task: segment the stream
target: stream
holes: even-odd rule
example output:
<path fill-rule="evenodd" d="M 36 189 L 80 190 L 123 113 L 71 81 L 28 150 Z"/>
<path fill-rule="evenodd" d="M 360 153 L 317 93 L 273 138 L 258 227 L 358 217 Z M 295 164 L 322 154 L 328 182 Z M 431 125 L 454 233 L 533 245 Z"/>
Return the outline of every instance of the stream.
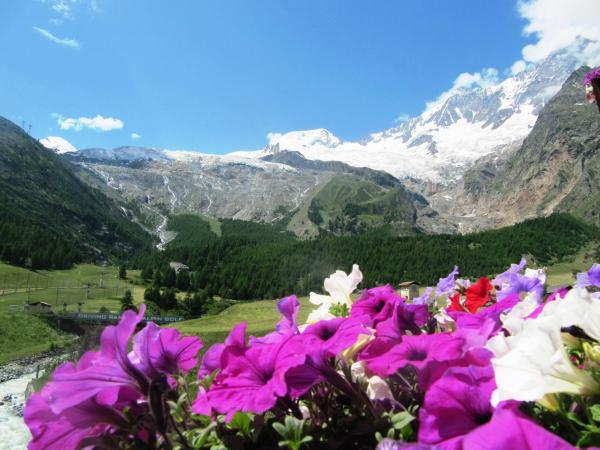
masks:
<path fill-rule="evenodd" d="M 12 379 L 0 383 L 0 450 L 19 450 L 26 449 L 27 444 L 31 436 L 23 420 L 22 415 L 25 400 L 24 397 L 25 390 L 28 384 L 35 376 L 35 371 L 18 376 L 20 377 Z"/>

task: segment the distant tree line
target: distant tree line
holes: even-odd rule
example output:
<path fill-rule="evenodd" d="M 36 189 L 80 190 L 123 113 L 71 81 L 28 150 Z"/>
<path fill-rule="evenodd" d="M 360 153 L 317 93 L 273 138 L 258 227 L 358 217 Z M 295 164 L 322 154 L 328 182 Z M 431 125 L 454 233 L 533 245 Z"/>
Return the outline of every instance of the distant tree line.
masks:
<path fill-rule="evenodd" d="M 352 263 L 358 263 L 365 276 L 363 286 L 412 280 L 425 284 L 432 284 L 450 271 L 455 264 L 459 265 L 461 276 L 475 277 L 499 272 L 525 255 L 529 255 L 535 264 L 544 265 L 559 261 L 566 256 L 575 254 L 582 246 L 599 239 L 599 230 L 566 214 L 555 214 L 548 217 L 529 220 L 510 227 L 466 235 L 422 235 L 396 238 L 386 227 L 356 236 L 340 237 L 325 236 L 311 241 L 300 241 L 275 226 L 232 220 L 221 222 L 221 236 L 206 232 L 203 219 L 189 217 L 185 219 L 184 229 L 164 252 L 150 254 L 143 258 L 135 258 L 134 264 L 143 270 L 144 278 L 153 279 L 153 283 L 166 298 L 160 299 L 153 292 L 153 302 L 169 308 L 168 289 L 188 290 L 192 292 L 204 291 L 209 299 L 214 296 L 237 299 L 278 298 L 292 293 L 303 294 L 322 289 L 323 278 L 337 269 L 350 270 Z M 170 260 L 182 262 L 191 267 L 191 275 L 176 274 L 167 267 Z M 201 237 L 188 246 L 182 236 L 189 236 L 197 225 L 202 228 Z"/>

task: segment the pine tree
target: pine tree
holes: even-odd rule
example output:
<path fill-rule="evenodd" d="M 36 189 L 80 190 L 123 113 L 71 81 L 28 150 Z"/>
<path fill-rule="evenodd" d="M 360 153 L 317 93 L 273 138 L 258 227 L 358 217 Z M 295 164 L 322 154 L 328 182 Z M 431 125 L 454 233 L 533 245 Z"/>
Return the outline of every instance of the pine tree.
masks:
<path fill-rule="evenodd" d="M 123 312 L 127 310 L 133 310 L 137 312 L 137 308 L 135 306 L 133 302 L 133 298 L 132 294 L 130 290 L 126 290 L 120 302 L 121 304 L 121 312 Z"/>
<path fill-rule="evenodd" d="M 119 273 L 118 275 L 120 279 L 126 279 L 127 277 L 127 272 L 126 267 L 124 264 L 119 267 Z"/>
<path fill-rule="evenodd" d="M 176 286 L 179 290 L 183 291 L 187 291 L 190 287 L 190 278 L 189 274 L 187 270 L 181 270 L 177 273 L 176 278 Z"/>

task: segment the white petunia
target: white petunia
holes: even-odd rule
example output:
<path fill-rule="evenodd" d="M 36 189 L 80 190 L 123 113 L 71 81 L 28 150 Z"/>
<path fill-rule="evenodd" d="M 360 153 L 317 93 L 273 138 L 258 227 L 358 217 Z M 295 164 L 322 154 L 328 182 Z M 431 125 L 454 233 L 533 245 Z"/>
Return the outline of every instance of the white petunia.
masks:
<path fill-rule="evenodd" d="M 522 301 L 517 304 L 507 313 L 502 315 L 501 318 L 504 328 L 513 336 L 519 333 L 522 329 L 526 319 L 525 318 L 534 312 L 539 305 L 535 293 L 529 293 Z"/>
<path fill-rule="evenodd" d="M 560 322 L 554 317 L 539 317 L 524 322 L 521 331 L 515 336 L 505 336 L 500 334 L 489 340 L 487 346 L 494 354 L 492 361 L 497 387 L 492 396 L 492 403 L 495 407 L 500 402 L 506 400 L 535 401 L 542 399 L 546 394 L 558 393 L 585 394 L 597 393 L 599 388 L 595 381 L 585 372 L 574 366 L 566 353 L 560 333 Z"/>
<path fill-rule="evenodd" d="M 380 377 L 376 375 L 369 377 L 366 372 L 365 361 L 361 361 L 351 364 L 351 374 L 353 381 L 364 380 L 367 382 L 367 387 L 366 392 L 369 399 L 374 400 L 394 399 L 393 395 L 387 383 Z"/>
<path fill-rule="evenodd" d="M 362 280 L 363 276 L 358 265 L 354 264 L 352 271 L 349 275 L 342 271 L 338 270 L 324 281 L 324 289 L 330 295 L 322 295 L 311 292 L 309 296 L 309 301 L 318 307 L 309 314 L 307 321 L 309 323 L 314 323 L 323 320 L 327 320 L 334 317 L 330 310 L 333 305 L 344 305 L 350 308 L 352 304 L 351 295 Z"/>
<path fill-rule="evenodd" d="M 600 342 L 600 301 L 592 296 L 585 288 L 575 288 L 568 292 L 564 299 L 551 302 L 546 305 L 539 317 L 555 317 L 559 322 L 561 327 L 577 326 L 584 330 L 588 336 Z"/>

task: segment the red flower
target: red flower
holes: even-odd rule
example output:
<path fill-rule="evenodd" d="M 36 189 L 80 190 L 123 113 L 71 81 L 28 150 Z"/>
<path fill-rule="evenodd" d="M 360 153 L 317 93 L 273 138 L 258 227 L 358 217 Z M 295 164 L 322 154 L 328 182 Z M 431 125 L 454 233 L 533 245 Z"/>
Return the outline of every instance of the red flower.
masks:
<path fill-rule="evenodd" d="M 466 297 L 465 306 L 472 314 L 476 313 L 478 309 L 486 304 L 490 301 L 490 293 L 492 289 L 492 285 L 489 279 L 485 277 L 482 277 L 475 283 L 466 289 Z"/>
<path fill-rule="evenodd" d="M 464 312 L 464 310 L 461 305 L 460 302 L 461 295 L 457 292 L 455 295 L 450 298 L 451 304 L 448 309 L 448 311 Z"/>

